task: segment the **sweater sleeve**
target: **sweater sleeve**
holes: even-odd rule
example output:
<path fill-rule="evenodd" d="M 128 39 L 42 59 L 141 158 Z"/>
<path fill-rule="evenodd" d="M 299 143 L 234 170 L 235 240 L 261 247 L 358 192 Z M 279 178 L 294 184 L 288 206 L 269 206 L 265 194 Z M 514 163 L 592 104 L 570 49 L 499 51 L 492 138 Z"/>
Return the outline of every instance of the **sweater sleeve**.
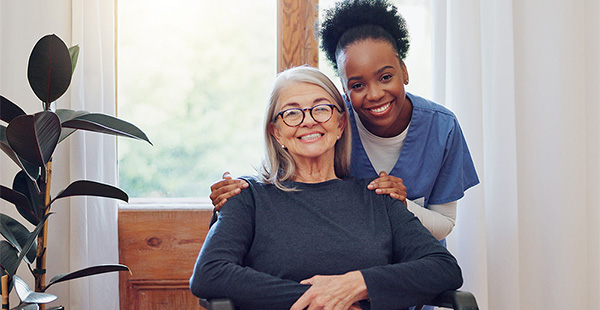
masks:
<path fill-rule="evenodd" d="M 221 210 L 217 221 L 210 230 L 195 265 L 194 271 L 190 281 L 190 289 L 195 296 L 203 298 L 231 298 L 236 306 L 245 309 L 287 309 L 310 287 L 290 280 L 286 280 L 243 266 L 244 258 L 252 243 L 254 232 L 254 200 L 250 189 L 244 189 L 240 195 L 230 198 Z"/>
<path fill-rule="evenodd" d="M 386 201 L 389 205 L 387 209 L 393 236 L 393 264 L 373 267 L 361 270 L 366 283 L 372 309 L 396 309 L 424 303 L 446 290 L 457 289 L 462 285 L 462 274 L 455 258 L 427 230 L 413 214 L 405 208 L 400 201 L 390 201 L 391 198 Z"/>

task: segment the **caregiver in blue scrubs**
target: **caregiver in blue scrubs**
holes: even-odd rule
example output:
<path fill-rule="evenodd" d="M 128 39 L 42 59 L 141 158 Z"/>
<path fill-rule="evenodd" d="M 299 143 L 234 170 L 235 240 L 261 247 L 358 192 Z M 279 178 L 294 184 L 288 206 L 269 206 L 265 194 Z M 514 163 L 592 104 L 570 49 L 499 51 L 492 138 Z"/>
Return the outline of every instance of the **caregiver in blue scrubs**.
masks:
<path fill-rule="evenodd" d="M 465 191 L 479 182 L 465 139 L 457 119 L 450 110 L 430 100 L 405 92 L 404 88 L 409 82 L 409 74 L 404 62 L 409 46 L 409 36 L 405 21 L 396 8 L 385 0 L 351 0 L 339 2 L 327 12 L 319 30 L 322 41 L 321 47 L 338 72 L 350 112 L 352 140 L 351 174 L 357 178 L 381 177 L 369 184 L 368 188 L 404 201 L 408 208 L 438 240 L 444 239 L 452 230 L 455 223 L 457 201 L 464 196 Z M 232 179 L 229 175 L 224 175 L 224 180 L 213 184 L 211 198 L 215 207 L 220 208 L 228 198 L 239 193 L 241 188 L 248 187 L 244 181 Z"/>

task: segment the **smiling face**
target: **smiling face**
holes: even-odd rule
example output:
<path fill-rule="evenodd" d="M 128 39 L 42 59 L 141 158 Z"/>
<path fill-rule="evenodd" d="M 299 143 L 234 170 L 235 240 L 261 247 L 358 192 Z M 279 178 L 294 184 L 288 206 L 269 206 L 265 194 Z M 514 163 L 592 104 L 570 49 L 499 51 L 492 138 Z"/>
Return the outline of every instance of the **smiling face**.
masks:
<path fill-rule="evenodd" d="M 345 115 L 340 116 L 338 109 L 334 109 L 333 116 L 328 121 L 321 123 L 316 122 L 310 115 L 309 111 L 305 110 L 305 116 L 303 121 L 299 126 L 291 127 L 285 124 L 279 115 L 270 126 L 270 132 L 277 140 L 280 144 L 285 146 L 295 162 L 299 165 L 304 162 L 331 163 L 331 168 L 333 166 L 335 151 L 335 145 L 337 141 L 342 135 L 345 125 Z M 294 82 L 284 87 L 281 91 L 278 104 L 276 109 L 276 113 L 291 108 L 299 108 L 303 109 L 308 108 L 321 104 L 332 104 L 338 106 L 335 100 L 321 87 L 313 84 L 301 82 Z"/>
<path fill-rule="evenodd" d="M 365 39 L 349 45 L 338 57 L 338 65 L 343 86 L 346 94 L 364 126 L 375 135 L 382 137 L 391 137 L 399 134 L 407 127 L 412 111 L 412 106 L 405 94 L 404 85 L 408 80 L 408 73 L 404 64 L 399 58 L 391 44 L 382 40 Z"/>

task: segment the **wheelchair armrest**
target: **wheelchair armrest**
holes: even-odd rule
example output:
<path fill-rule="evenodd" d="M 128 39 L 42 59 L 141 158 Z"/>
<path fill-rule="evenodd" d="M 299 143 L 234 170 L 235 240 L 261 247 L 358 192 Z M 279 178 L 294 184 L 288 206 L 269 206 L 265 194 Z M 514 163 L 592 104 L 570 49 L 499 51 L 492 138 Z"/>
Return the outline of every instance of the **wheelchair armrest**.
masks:
<path fill-rule="evenodd" d="M 200 301 L 200 305 L 206 309 L 209 310 L 235 310 L 235 308 L 233 302 L 229 299 L 205 299 L 201 298 Z"/>
<path fill-rule="evenodd" d="M 428 305 L 440 307 L 449 308 L 456 310 L 477 310 L 479 309 L 477 305 L 476 300 L 472 293 L 463 291 L 450 290 L 452 291 L 445 291 L 426 304 Z M 235 310 L 233 302 L 229 299 L 200 299 L 200 305 L 208 310 Z"/>
<path fill-rule="evenodd" d="M 478 310 L 478 308 L 474 295 L 470 292 L 454 290 L 450 290 L 442 293 L 435 298 L 431 301 L 427 303 L 429 305 L 450 308 L 456 310 Z"/>

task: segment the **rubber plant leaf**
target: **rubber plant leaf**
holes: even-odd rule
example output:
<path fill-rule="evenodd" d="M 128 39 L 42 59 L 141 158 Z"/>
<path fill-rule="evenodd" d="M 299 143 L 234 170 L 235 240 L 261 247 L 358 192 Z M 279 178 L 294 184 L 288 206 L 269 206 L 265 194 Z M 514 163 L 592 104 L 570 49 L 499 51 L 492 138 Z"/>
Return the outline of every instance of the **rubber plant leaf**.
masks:
<path fill-rule="evenodd" d="M 12 189 L 22 194 L 27 197 L 30 204 L 30 207 L 35 214 L 37 218 L 41 218 L 43 214 L 44 210 L 44 204 L 42 200 L 41 193 L 40 189 L 37 183 L 28 178 L 26 174 L 22 170 L 16 174 L 13 183 Z"/>
<path fill-rule="evenodd" d="M 87 114 L 89 114 L 89 112 L 81 110 L 82 111 L 78 111 L 67 109 L 58 109 L 57 108 L 56 113 L 60 120 L 62 126 L 61 135 L 59 139 L 59 143 L 76 131 L 76 129 L 72 128 L 67 128 L 62 125 L 65 122 L 80 116 Z"/>
<path fill-rule="evenodd" d="M 4 214 L 0 214 L 0 234 L 15 248 L 20 252 L 22 249 L 22 245 L 24 245 L 30 235 L 30 233 L 28 229 L 20 223 L 14 219 Z M 36 256 L 36 245 L 34 242 L 34 246 L 30 250 L 25 257 L 27 263 L 31 264 L 35 260 Z"/>
<path fill-rule="evenodd" d="M 44 111 L 31 115 L 25 115 L 17 117 L 10 123 L 6 129 L 6 137 L 9 145 L 17 155 L 21 157 L 26 161 L 40 167 L 44 167 L 51 157 L 55 149 L 61 134 L 61 127 L 59 118 L 54 112 Z"/>
<path fill-rule="evenodd" d="M 6 139 L 6 127 L 0 125 L 0 149 L 10 158 L 23 170 L 27 173 L 27 174 L 32 180 L 36 180 L 40 174 L 40 167 L 36 166 L 25 161 L 16 154 L 9 145 Z"/>
<path fill-rule="evenodd" d="M 152 145 L 152 144 L 144 132 L 142 132 L 139 128 L 132 124 L 112 116 L 98 113 L 88 113 L 90 114 L 83 115 L 62 123 L 62 127 L 72 128 L 96 132 L 121 136 L 142 140 L 147 142 Z"/>
<path fill-rule="evenodd" d="M 76 271 L 55 276 L 50 280 L 44 291 L 48 289 L 51 285 L 62 282 L 74 279 L 100 274 L 111 272 L 120 271 L 130 271 L 128 267 L 124 265 L 118 264 L 109 264 L 105 265 L 98 265 L 89 267 Z"/>
<path fill-rule="evenodd" d="M 78 45 L 74 45 L 76 46 L 73 46 L 68 49 L 70 56 L 72 66 L 71 71 L 73 73 L 76 67 L 78 59 L 80 49 Z"/>
<path fill-rule="evenodd" d="M 28 79 L 31 87 L 38 98 L 43 102 L 48 104 L 54 101 L 64 94 L 70 85 L 72 74 L 72 68 L 71 57 L 68 49 L 64 42 L 57 36 L 53 34 L 44 36 L 37 42 L 32 51 L 29 59 L 28 68 Z"/>
<path fill-rule="evenodd" d="M 57 299 L 57 296 L 51 294 L 39 292 L 35 292 L 29 287 L 25 281 L 16 275 L 13 276 L 13 281 L 15 289 L 22 303 L 36 304 L 43 303 L 48 303 L 53 301 Z"/>
<path fill-rule="evenodd" d="M 12 270 L 14 270 L 17 265 L 18 252 L 10 243 L 5 240 L 0 240 L 0 276 L 5 276 L 3 275 L 9 274 L 9 276 L 13 276 L 9 272 Z M 9 289 L 10 291 L 10 286 Z"/>
<path fill-rule="evenodd" d="M 25 304 L 23 303 L 18 306 L 14 308 L 10 309 L 13 310 L 39 310 L 39 305 L 37 304 Z M 48 310 L 50 310 L 49 308 Z"/>
<path fill-rule="evenodd" d="M 128 202 L 128 196 L 125 192 L 118 188 L 110 185 L 88 180 L 79 180 L 75 181 L 57 195 L 52 201 L 53 202 L 57 199 L 74 196 L 94 196 L 99 197 L 119 199 L 123 201 Z"/>
<path fill-rule="evenodd" d="M 34 225 L 39 225 L 40 219 L 36 214 L 32 208 L 27 197 L 21 193 L 7 187 L 0 185 L 0 198 L 1 198 L 15 205 L 18 211 L 26 220 Z"/>
<path fill-rule="evenodd" d="M 26 253 L 28 253 L 33 246 L 34 242 L 35 244 L 36 239 L 40 232 L 43 228 L 45 224 L 47 219 L 52 213 L 47 213 L 44 217 L 36 227 L 31 233 L 29 237 L 23 246 L 22 245 L 22 250 L 19 254 L 18 258 L 17 259 L 16 266 L 14 266 L 14 269 L 9 270 L 10 274 L 14 275 L 15 274 L 17 269 L 24 257 Z"/>
<path fill-rule="evenodd" d="M 3 96 L 0 95 L 0 119 L 5 122 L 8 123 L 13 119 L 18 116 L 27 114 L 22 110 L 22 109 L 8 99 Z"/>
<path fill-rule="evenodd" d="M 47 310 L 65 310 L 64 306 L 55 306 L 57 307 L 48 308 Z"/>

